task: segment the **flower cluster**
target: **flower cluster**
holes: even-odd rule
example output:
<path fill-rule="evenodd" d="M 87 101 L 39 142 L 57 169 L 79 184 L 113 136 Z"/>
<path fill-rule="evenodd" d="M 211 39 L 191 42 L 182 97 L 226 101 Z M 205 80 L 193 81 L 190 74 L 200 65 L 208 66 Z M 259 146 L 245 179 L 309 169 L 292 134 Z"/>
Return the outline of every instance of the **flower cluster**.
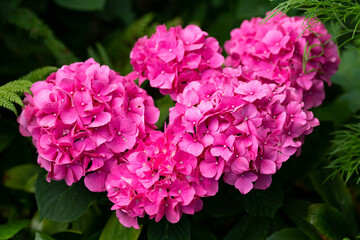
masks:
<path fill-rule="evenodd" d="M 231 39 L 224 44 L 225 50 L 229 56 L 226 58 L 225 65 L 229 66 L 236 67 L 240 64 L 247 67 L 252 78 L 261 78 L 262 80 L 293 87 L 303 96 L 303 100 L 307 109 L 319 106 L 325 98 L 324 87 L 323 82 L 330 84 L 330 77 L 336 72 L 340 60 L 337 51 L 337 47 L 331 40 L 331 35 L 328 34 L 323 24 L 314 19 L 308 20 L 302 17 L 288 17 L 284 14 L 279 13 L 264 24 L 262 18 L 253 18 L 249 21 L 244 21 L 239 28 L 232 30 L 231 35 Z"/>
<path fill-rule="evenodd" d="M 109 198 L 114 204 L 112 208 L 116 213 L 121 223 L 125 226 L 139 228 L 137 221 L 137 217 L 144 217 L 145 212 L 147 214 L 157 222 L 165 215 L 168 221 L 174 223 L 178 222 L 183 213 L 192 214 L 202 209 L 202 202 L 199 197 L 215 195 L 218 190 L 218 184 L 215 180 L 201 176 L 198 166 L 198 159 L 192 154 L 180 149 L 178 143 L 181 136 L 171 128 L 167 128 L 164 133 L 156 131 L 150 133 L 146 139 L 140 140 L 136 148 L 127 153 L 127 162 L 114 167 L 108 177 L 106 183 L 106 188 Z"/>
<path fill-rule="evenodd" d="M 134 71 L 124 78 L 106 66 L 101 66 L 92 59 L 63 67 L 43 81 L 35 83 L 31 88 L 33 95 L 27 94 L 24 102 L 26 107 L 19 117 L 20 130 L 23 135 L 32 137 L 39 154 L 38 163 L 49 172 L 48 179 L 63 180 L 70 185 L 85 176 L 85 185 L 92 191 L 106 191 L 119 220 L 124 226 L 139 228 L 137 217 L 148 216 L 158 222 L 165 216 L 172 223 L 178 222 L 182 214 L 193 214 L 202 208 L 202 197 L 214 196 L 218 190 L 218 182 L 222 175 L 225 182 L 235 186 L 242 194 L 246 194 L 252 189 L 265 189 L 270 186 L 273 174 L 293 155 L 300 152 L 304 139 L 320 123 L 309 109 L 320 105 L 325 96 L 323 82 L 330 84 L 330 77 L 337 69 L 339 58 L 336 47 L 322 23 L 303 31 L 304 18 L 278 16 L 261 25 L 262 18 L 253 18 L 231 32 L 231 39 L 224 44 L 229 55 L 224 63 L 229 67 L 222 68 L 224 61 L 218 41 L 194 25 L 167 29 L 164 25 L 158 26 L 155 33 L 150 38 L 144 37 L 137 41 L 130 55 Z M 164 132 L 155 131 L 155 124 L 159 117 L 159 111 L 154 105 L 153 99 L 132 80 L 137 78 L 140 84 L 146 79 L 163 94 L 169 94 L 177 103 L 169 112 L 169 123 Z"/>
<path fill-rule="evenodd" d="M 144 138 L 148 132 L 154 131 L 159 115 L 159 111 L 154 105 L 152 98 L 132 81 L 125 78 L 116 73 L 107 66 L 101 66 L 92 59 L 82 62 L 74 63 L 68 66 L 64 66 L 56 72 L 51 74 L 46 80 L 34 83 L 31 89 L 33 96 L 27 94 L 24 101 L 25 108 L 19 117 L 20 131 L 24 136 L 31 136 L 39 154 L 38 163 L 49 172 L 48 179 L 60 180 L 64 179 L 69 186 L 78 180 L 85 175 L 85 184 L 92 191 L 105 191 L 104 183 L 110 168 L 120 162 L 119 157 L 127 150 L 132 149 L 138 139 Z"/>
<path fill-rule="evenodd" d="M 164 24 L 157 27 L 156 32 L 148 40 L 147 36 L 139 39 L 136 43 L 130 54 L 131 63 L 135 71 L 135 78 L 138 76 L 141 84 L 143 80 L 148 79 L 152 87 L 159 88 L 161 93 L 170 95 L 174 101 L 178 93 L 181 93 L 188 82 L 199 79 L 199 74 L 204 70 L 209 68 L 216 69 L 222 66 L 224 58 L 221 54 L 222 50 L 217 40 L 212 37 L 207 37 L 207 33 L 201 30 L 198 26 L 190 25 L 182 29 L 181 26 L 173 27 L 167 30 Z"/>
<path fill-rule="evenodd" d="M 248 80 L 242 76 L 241 69 L 224 68 L 223 72 L 213 71 L 208 75 L 203 73 L 201 80 L 189 83 L 178 97 L 178 102 L 170 111 L 170 125 L 178 132 L 183 132 L 178 146 L 181 150 L 200 157 L 199 169 L 202 176 L 216 180 L 225 172 L 224 181 L 236 187 L 241 193 L 246 194 L 253 188 L 264 189 L 270 186 L 272 176 L 291 155 L 298 151 L 303 143 L 304 136 L 311 133 L 314 127 L 318 125 L 318 121 L 311 112 L 306 110 L 301 98 L 294 88 L 272 83 L 263 83 L 258 80 Z"/>

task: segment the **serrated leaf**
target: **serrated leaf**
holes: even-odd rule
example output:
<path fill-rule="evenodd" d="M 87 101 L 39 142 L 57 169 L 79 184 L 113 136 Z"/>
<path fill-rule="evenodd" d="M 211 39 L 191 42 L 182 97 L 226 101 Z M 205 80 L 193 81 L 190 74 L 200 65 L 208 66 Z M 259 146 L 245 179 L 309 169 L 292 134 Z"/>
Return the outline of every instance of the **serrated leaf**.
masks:
<path fill-rule="evenodd" d="M 105 226 L 103 230 L 99 239 L 100 240 L 111 240 L 115 239 L 130 240 L 137 240 L 141 232 L 141 228 L 139 229 L 129 228 L 125 227 L 120 223 L 118 218 L 117 218 L 115 213 L 113 213 L 110 217 Z"/>
<path fill-rule="evenodd" d="M 155 106 L 160 110 L 160 114 L 158 122 L 157 121 L 156 125 L 158 128 L 162 128 L 163 127 L 166 120 L 168 119 L 169 115 L 169 108 L 173 107 L 175 105 L 173 100 L 171 99 L 169 95 L 165 95 L 165 96 L 159 99 L 155 100 Z"/>
<path fill-rule="evenodd" d="M 168 222 L 166 218 L 164 218 L 160 221 L 157 223 L 153 221 L 149 224 L 148 233 L 147 231 L 148 240 L 190 240 L 190 225 L 188 220 L 186 216 L 183 215 L 178 223 L 173 224 L 169 222 Z"/>
<path fill-rule="evenodd" d="M 101 10 L 103 9 L 106 2 L 106 0 L 53 0 L 60 6 L 71 10 L 84 11 L 94 11 Z"/>
<path fill-rule="evenodd" d="M 35 240 L 55 240 L 55 239 L 49 236 L 44 233 L 38 232 L 36 232 L 35 236 Z"/>
<path fill-rule="evenodd" d="M 51 66 L 48 66 L 40 68 L 34 70 L 27 74 L 21 77 L 20 77 L 18 81 L 22 81 L 27 80 L 25 81 L 30 81 L 30 86 L 28 87 L 31 87 L 31 84 L 35 82 L 44 80 L 52 73 L 58 70 L 58 68 L 56 67 Z"/>
<path fill-rule="evenodd" d="M 243 239 L 255 239 L 259 240 L 264 239 L 267 233 L 270 223 L 270 219 L 265 217 L 255 217 L 248 215 L 244 215 L 237 223 L 227 234 L 224 238 L 224 240 Z"/>
<path fill-rule="evenodd" d="M 257 216 L 269 216 L 273 217 L 278 209 L 281 205 L 283 201 L 283 190 L 278 184 L 274 183 L 268 189 L 264 190 L 255 190 L 257 189 L 251 191 L 239 199 L 244 207 L 245 211 L 252 215 Z"/>
<path fill-rule="evenodd" d="M 52 181 L 49 184 L 45 179 L 45 174 L 43 173 L 38 175 L 39 176 L 36 182 L 36 186 L 35 195 L 40 215 L 40 219 L 44 218 L 59 222 L 67 222 L 72 221 L 81 216 L 86 212 L 90 204 L 93 202 L 97 195 L 96 193 L 90 192 L 84 185 L 82 180 L 70 186 L 66 185 L 64 181 Z"/>
<path fill-rule="evenodd" d="M 294 228 L 286 228 L 272 234 L 270 237 L 266 238 L 266 240 L 290 240 L 288 239 L 295 240 L 310 240 L 300 229 Z"/>
<path fill-rule="evenodd" d="M 351 229 L 349 222 L 337 209 L 326 204 L 314 204 L 309 207 L 308 216 L 308 221 L 324 236 L 329 239 L 334 240 L 342 239 L 347 237 L 351 239 L 355 239 L 355 233 Z"/>
<path fill-rule="evenodd" d="M 18 165 L 8 170 L 4 173 L 4 186 L 15 189 L 18 189 L 23 190 L 29 192 L 33 192 L 34 188 L 29 182 L 29 181 L 33 181 L 32 178 L 36 177 L 40 171 L 40 167 L 36 164 L 24 164 L 22 165 Z"/>
<path fill-rule="evenodd" d="M 23 221 L 19 221 L 6 224 L 2 225 L 0 225 L 0 240 L 7 239 L 11 238 L 16 234 L 22 229 L 27 226 L 30 222 L 29 220 L 21 220 Z"/>

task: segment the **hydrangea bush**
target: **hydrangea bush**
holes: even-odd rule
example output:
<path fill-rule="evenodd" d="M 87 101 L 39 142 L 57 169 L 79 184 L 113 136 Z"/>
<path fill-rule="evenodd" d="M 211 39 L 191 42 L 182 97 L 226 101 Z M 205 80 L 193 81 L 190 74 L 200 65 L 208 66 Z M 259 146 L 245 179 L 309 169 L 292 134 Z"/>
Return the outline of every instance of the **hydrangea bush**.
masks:
<path fill-rule="evenodd" d="M 37 82 L 31 87 L 32 94 L 26 94 L 24 102 L 25 107 L 18 119 L 23 136 L 31 136 L 38 152 L 38 164 L 48 172 L 46 180 L 64 180 L 69 186 L 83 178 L 86 186 L 92 192 L 106 191 L 118 218 L 125 227 L 140 228 L 136 218 L 147 215 L 158 223 L 164 217 L 171 223 L 177 223 L 183 214 L 194 214 L 203 208 L 202 198 L 217 195 L 220 180 L 236 187 L 243 195 L 254 189 L 266 189 L 271 185 L 272 177 L 291 156 L 299 155 L 306 135 L 310 134 L 319 123 L 310 109 L 319 106 L 325 98 L 324 81 L 330 86 L 330 77 L 336 72 L 339 62 L 337 49 L 322 23 L 305 29 L 308 23 L 303 17 L 291 17 L 281 14 L 263 23 L 261 18 L 253 18 L 231 32 L 231 39 L 225 43 L 226 59 L 222 56 L 219 42 L 195 25 L 167 28 L 163 25 L 158 26 L 152 36 L 139 38 L 129 56 L 134 70 L 125 77 L 105 66 L 101 66 L 92 59 L 64 66 L 43 81 Z M 168 94 L 176 103 L 169 111 L 169 123 L 164 126 L 164 132 L 156 130 L 155 124 L 159 118 L 159 110 L 154 106 L 153 98 L 134 82 L 139 78 L 139 84 L 148 79 L 152 88 L 158 88 L 162 94 Z"/>

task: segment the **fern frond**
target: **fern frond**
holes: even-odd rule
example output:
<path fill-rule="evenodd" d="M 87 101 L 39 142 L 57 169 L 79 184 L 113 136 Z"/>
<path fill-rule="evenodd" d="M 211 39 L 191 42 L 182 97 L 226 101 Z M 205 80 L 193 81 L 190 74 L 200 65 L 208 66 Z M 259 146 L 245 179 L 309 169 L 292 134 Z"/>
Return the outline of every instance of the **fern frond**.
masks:
<path fill-rule="evenodd" d="M 16 114 L 14 115 L 17 115 L 17 111 L 15 105 L 9 101 L 4 99 L 0 98 L 0 107 L 6 108 L 6 109 L 10 110 Z"/>
<path fill-rule="evenodd" d="M 338 131 L 334 133 L 335 137 L 332 143 L 332 149 L 329 154 L 331 161 L 327 167 L 333 169 L 332 174 L 328 177 L 330 178 L 334 176 L 338 173 L 348 181 L 352 176 L 356 175 L 358 184 L 360 181 L 359 171 L 360 169 L 360 122 L 358 123 L 345 125 L 345 129 Z"/>
<path fill-rule="evenodd" d="M 22 77 L 17 80 L 12 81 L 0 86 L 0 106 L 8 109 L 12 111 L 17 115 L 17 111 L 14 103 L 24 107 L 21 97 L 17 94 L 26 92 L 30 93 L 30 88 L 34 82 L 46 79 L 49 75 L 51 73 L 57 70 L 57 68 L 49 66 L 47 67 L 39 68 Z"/>
<path fill-rule="evenodd" d="M 330 1 L 320 0 L 286 0 L 278 4 L 278 5 L 269 15 L 264 18 L 264 22 L 269 20 L 280 12 L 288 13 L 291 10 L 299 10 L 304 11 L 304 15 L 306 16 L 306 19 L 317 19 L 324 23 L 329 21 L 337 24 L 341 29 L 336 31 L 337 35 L 333 37 L 336 39 L 340 37 L 345 34 L 351 35 L 340 45 L 343 45 L 352 40 L 359 37 L 360 30 L 357 29 L 360 23 L 360 4 L 358 1 L 350 0 L 334 0 Z M 307 20 L 305 23 L 309 26 L 306 26 L 307 29 L 311 29 L 311 25 Z"/>
<path fill-rule="evenodd" d="M 5 99 L 3 100 L 7 100 L 11 102 L 16 103 L 21 106 L 23 107 L 24 106 L 22 101 L 20 97 L 15 93 L 10 91 L 5 91 L 1 89 L 0 90 L 0 98 Z"/>
<path fill-rule="evenodd" d="M 27 80 L 15 80 L 10 82 L 9 82 L 2 86 L 0 86 L 0 92 L 9 92 L 13 93 L 18 92 L 30 92 L 29 89 L 31 86 L 32 84 L 33 83 Z"/>
<path fill-rule="evenodd" d="M 25 80 L 29 81 L 33 83 L 37 81 L 45 80 L 51 73 L 56 71 L 59 69 L 56 67 L 51 66 L 48 66 L 40 68 L 34 70 L 27 74 L 19 78 L 19 80 Z"/>

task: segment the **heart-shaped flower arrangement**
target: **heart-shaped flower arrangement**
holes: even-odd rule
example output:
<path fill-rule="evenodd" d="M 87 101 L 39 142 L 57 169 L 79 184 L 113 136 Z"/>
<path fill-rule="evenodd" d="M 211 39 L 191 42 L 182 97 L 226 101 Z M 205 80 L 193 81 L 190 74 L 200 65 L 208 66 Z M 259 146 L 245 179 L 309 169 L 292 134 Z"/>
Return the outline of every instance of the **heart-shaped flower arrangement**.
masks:
<path fill-rule="evenodd" d="M 69 186 L 83 177 L 85 184 L 90 191 L 100 192 L 105 190 L 121 223 L 125 226 L 139 228 L 136 217 L 142 217 L 146 214 L 158 221 L 165 216 L 172 223 L 178 222 L 183 213 L 192 214 L 202 209 L 201 197 L 214 196 L 218 191 L 218 182 L 222 175 L 226 183 L 233 185 L 244 195 L 252 189 L 267 189 L 271 183 L 271 177 L 291 155 L 299 152 L 305 138 L 320 123 L 309 109 L 320 105 L 325 96 L 323 82 L 330 84 L 330 77 L 336 72 L 339 62 L 338 49 L 321 23 L 306 29 L 310 22 L 300 17 L 288 17 L 281 13 L 264 24 L 261 18 L 244 21 L 240 28 L 231 31 L 231 39 L 224 44 L 228 57 L 224 59 L 218 41 L 194 25 L 167 29 L 164 25 L 158 26 L 155 33 L 150 38 L 144 37 L 137 41 L 130 55 L 130 60 L 135 70 L 124 78 L 106 66 L 101 66 L 92 59 L 62 67 L 43 81 L 35 83 L 31 88 L 32 95 L 26 94 L 25 107 L 18 119 L 23 136 L 31 136 L 38 151 L 38 163 L 48 171 L 47 181 L 64 179 Z M 159 117 L 159 112 L 150 96 L 133 81 L 138 78 L 140 84 L 146 79 L 163 94 L 169 94 L 176 103 L 175 107 L 170 108 L 169 123 L 163 132 L 156 130 L 155 124 Z"/>

